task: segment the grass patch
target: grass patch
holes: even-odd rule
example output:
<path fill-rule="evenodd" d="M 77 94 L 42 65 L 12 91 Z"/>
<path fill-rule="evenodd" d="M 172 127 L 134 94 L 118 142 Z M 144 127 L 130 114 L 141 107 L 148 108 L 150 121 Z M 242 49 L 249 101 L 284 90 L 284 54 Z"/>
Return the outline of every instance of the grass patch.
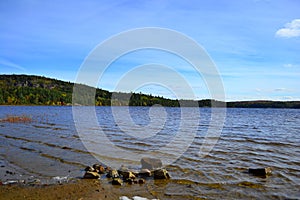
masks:
<path fill-rule="evenodd" d="M 5 118 L 1 119 L 0 118 L 0 122 L 18 123 L 28 123 L 32 122 L 32 118 L 28 116 L 24 115 L 19 116 L 13 115 L 7 115 Z"/>

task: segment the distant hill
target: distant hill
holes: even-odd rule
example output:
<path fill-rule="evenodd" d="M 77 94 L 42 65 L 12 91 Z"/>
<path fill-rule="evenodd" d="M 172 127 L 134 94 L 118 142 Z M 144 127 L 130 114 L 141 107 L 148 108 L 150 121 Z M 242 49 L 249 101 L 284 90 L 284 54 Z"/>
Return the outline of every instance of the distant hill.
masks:
<path fill-rule="evenodd" d="M 227 107 L 246 108 L 298 108 L 299 110 L 300 106 L 300 101 L 266 101 L 258 100 L 256 101 L 243 101 L 231 102 L 227 102 Z"/>
<path fill-rule="evenodd" d="M 40 76 L 28 75 L 0 75 L 0 105 L 72 105 L 72 95 L 73 91 L 74 83 L 58 80 Z M 134 93 L 130 94 L 122 93 L 117 93 L 121 99 L 129 96 L 130 99 L 129 104 L 131 106 L 151 106 L 155 104 L 159 104 L 165 106 L 179 106 L 179 102 L 177 100 L 173 100 L 157 96 L 147 95 Z M 128 105 L 128 101 L 116 100 L 111 101 L 112 93 L 108 91 L 100 89 L 96 89 L 95 102 L 96 106 L 110 106 L 112 101 L 114 105 L 122 106 L 123 105 Z M 83 87 L 91 89 L 89 86 L 81 85 Z M 83 98 L 82 103 L 84 105 L 86 104 Z"/>
<path fill-rule="evenodd" d="M 28 75 L 0 75 L 0 105 L 72 105 L 72 96 L 74 83 L 58 80 L 40 76 Z M 157 104 L 164 106 L 174 107 L 185 106 L 195 106 L 198 102 L 199 107 L 210 107 L 213 102 L 214 106 L 218 106 L 222 107 L 226 105 L 226 103 L 208 99 L 198 101 L 188 100 L 181 100 L 181 101 L 169 99 L 157 96 L 149 95 L 138 93 L 116 93 L 119 99 L 111 99 L 113 93 L 106 90 L 96 89 L 95 100 L 95 105 L 100 106 L 109 106 L 114 105 L 121 106 L 125 105 L 134 106 L 151 106 Z M 300 101 L 287 101 L 283 102 L 279 101 L 239 101 L 237 102 L 228 102 L 226 107 L 251 108 L 300 108 Z M 85 103 L 85 99 L 82 99 L 82 105 L 86 105 L 89 103 Z M 80 87 L 91 88 L 90 86 L 80 85 Z M 129 102 L 125 99 L 130 99 Z"/>

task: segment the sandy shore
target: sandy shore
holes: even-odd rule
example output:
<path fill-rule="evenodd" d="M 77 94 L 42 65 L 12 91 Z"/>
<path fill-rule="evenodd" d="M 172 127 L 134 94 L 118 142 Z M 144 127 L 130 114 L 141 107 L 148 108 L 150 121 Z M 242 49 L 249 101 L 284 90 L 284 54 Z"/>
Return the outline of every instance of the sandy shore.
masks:
<path fill-rule="evenodd" d="M 114 200 L 118 200 L 122 196 L 126 196 L 130 198 L 134 196 L 140 196 L 145 197 L 149 199 L 153 199 L 157 198 L 150 194 L 147 190 L 146 185 L 137 185 L 139 184 L 128 186 L 129 185 L 121 186 L 115 186 L 105 183 L 101 183 L 101 180 L 87 179 L 78 179 L 80 180 L 75 180 L 69 183 L 60 184 L 52 185 L 38 185 L 32 186 L 16 184 L 14 185 L 0 185 L 0 199 L 3 200 L 22 199 L 41 200 L 39 199 L 48 200 L 60 199 L 93 200 L 97 199 Z"/>
<path fill-rule="evenodd" d="M 39 186 L 17 185 L 4 185 L 0 187 L 0 199 L 37 199 L 35 200 L 42 199 L 48 200 L 53 199 L 90 199 L 96 194 L 98 195 L 98 199 L 117 199 L 117 196 L 110 196 L 114 194 L 108 194 L 109 190 L 105 192 L 105 189 L 101 187 L 99 181 L 91 180 L 79 180 L 73 183 L 68 183 L 60 185 L 56 185 L 44 186 L 46 185 Z M 105 198 L 109 196 L 111 198 Z"/>

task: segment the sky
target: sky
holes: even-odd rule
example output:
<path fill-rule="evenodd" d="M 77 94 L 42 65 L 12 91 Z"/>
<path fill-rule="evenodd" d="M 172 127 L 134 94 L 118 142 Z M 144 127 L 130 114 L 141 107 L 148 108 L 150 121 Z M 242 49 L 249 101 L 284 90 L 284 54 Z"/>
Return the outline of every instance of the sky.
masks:
<path fill-rule="evenodd" d="M 179 0 L 125 1 L 120 0 L 112 1 L 101 0 L 73 1 L 63 1 L 13 0 L 11 1 L 0 1 L 0 74 L 20 74 L 39 75 L 73 82 L 77 81 L 78 74 L 88 56 L 106 41 L 129 30 L 150 27 L 156 27 L 174 31 L 183 35 L 198 43 L 205 51 L 215 65 L 223 87 L 226 101 L 257 100 L 300 100 L 300 0 L 249 0 L 237 1 L 231 0 L 197 0 L 183 1 Z M 211 84 L 207 83 L 205 74 L 200 73 L 188 62 L 182 58 L 169 52 L 156 49 L 142 49 L 136 51 L 132 51 L 117 58 L 108 66 L 97 82 L 97 87 L 113 91 L 121 89 L 125 91 L 140 92 L 172 98 L 203 99 L 212 97 Z M 170 45 L 185 46 L 181 42 L 171 40 Z M 120 48 L 126 45 L 126 41 L 121 41 Z M 130 85 L 129 82 L 134 84 L 127 88 L 119 86 Z M 112 49 L 107 47 L 107 54 L 111 53 Z M 142 80 L 148 80 L 143 84 Z"/>

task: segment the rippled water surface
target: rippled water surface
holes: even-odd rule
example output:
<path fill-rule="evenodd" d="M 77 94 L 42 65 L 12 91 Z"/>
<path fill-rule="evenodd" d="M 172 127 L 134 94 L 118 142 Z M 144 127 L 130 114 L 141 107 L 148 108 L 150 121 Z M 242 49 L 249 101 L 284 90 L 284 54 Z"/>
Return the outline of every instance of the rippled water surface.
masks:
<path fill-rule="evenodd" d="M 54 179 L 58 177 L 79 177 L 83 175 L 82 168 L 97 162 L 94 156 L 108 160 L 117 158 L 112 156 L 99 146 L 103 140 L 96 134 L 100 131 L 105 134 L 112 144 L 121 149 L 139 154 L 145 152 L 157 152 L 175 138 L 177 134 L 187 134 L 194 130 L 198 130 L 189 147 L 179 159 L 167 167 L 172 177 L 170 181 L 149 181 L 148 190 L 155 193 L 162 199 L 273 199 L 300 198 L 300 111 L 295 109 L 227 109 L 226 119 L 221 135 L 213 149 L 206 157 L 199 156 L 199 150 L 206 136 L 211 117 L 211 110 L 207 108 L 200 108 L 200 115 L 197 108 L 165 108 L 163 113 L 162 108 L 130 107 L 130 117 L 118 118 L 118 120 L 112 115 L 110 107 L 96 107 L 97 125 L 90 125 L 89 118 L 85 117 L 81 120 L 75 122 L 81 124 L 81 134 L 77 133 L 72 113 L 72 107 L 14 106 L 0 106 L 0 120 L 9 115 L 28 115 L 34 120 L 30 123 L 16 123 L 0 122 L 0 156 L 1 162 L 14 167 L 22 176 L 35 177 L 42 179 Z M 265 178 L 249 175 L 246 170 L 250 167 L 271 167 L 273 172 L 271 176 Z M 198 127 L 180 126 L 182 109 L 190 113 L 186 120 L 199 121 Z M 167 157 L 183 147 L 179 142 L 177 147 L 163 152 L 162 156 Z M 91 152 L 83 145 L 82 140 L 90 146 L 98 147 Z M 118 107 L 113 111 L 120 113 L 124 112 L 124 107 Z M 130 162 L 133 168 L 138 168 L 140 163 Z"/>

